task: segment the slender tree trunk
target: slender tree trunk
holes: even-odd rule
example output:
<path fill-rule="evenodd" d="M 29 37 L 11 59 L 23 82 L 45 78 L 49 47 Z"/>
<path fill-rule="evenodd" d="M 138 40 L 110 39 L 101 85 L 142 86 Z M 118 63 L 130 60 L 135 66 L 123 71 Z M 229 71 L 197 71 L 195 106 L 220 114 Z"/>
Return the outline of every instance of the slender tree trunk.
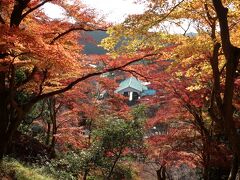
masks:
<path fill-rule="evenodd" d="M 85 170 L 84 173 L 83 180 L 87 180 L 87 175 L 88 177 L 89 170 Z"/>
<path fill-rule="evenodd" d="M 158 180 L 166 180 L 167 179 L 166 172 L 166 167 L 165 166 L 161 166 L 159 170 L 155 171 L 157 172 L 157 176 Z"/>
<path fill-rule="evenodd" d="M 56 111 L 55 107 L 56 103 L 55 97 L 51 97 L 50 99 L 49 97 L 49 104 L 50 116 L 52 124 L 52 138 L 50 148 L 51 152 L 51 156 L 54 157 L 55 155 L 55 146 L 56 140 L 55 135 L 57 134 L 57 130 L 56 115 Z"/>
<path fill-rule="evenodd" d="M 47 122 L 47 135 L 45 143 L 47 145 L 49 145 L 50 141 L 51 131 L 51 123 L 49 122 Z"/>
<path fill-rule="evenodd" d="M 209 175 L 210 167 L 210 150 L 212 145 L 211 144 L 211 137 L 209 132 L 207 131 L 203 131 L 203 130 L 201 131 L 203 147 L 202 150 L 203 166 L 203 179 L 206 180 L 210 180 L 210 173 Z"/>
<path fill-rule="evenodd" d="M 88 126 L 89 133 L 88 140 L 88 145 L 90 148 L 91 144 L 91 140 L 92 128 L 92 119 L 91 119 Z"/>
<path fill-rule="evenodd" d="M 210 180 L 209 173 L 209 154 L 206 154 L 204 158 L 205 163 L 204 161 L 203 174 L 203 179 L 206 180 Z"/>
<path fill-rule="evenodd" d="M 54 149 L 56 140 L 55 136 L 57 133 L 57 128 L 56 121 L 54 118 L 52 129 L 52 135 L 51 148 Z"/>
<path fill-rule="evenodd" d="M 8 128 L 10 121 L 8 106 L 8 94 L 7 89 L 5 85 L 5 76 L 6 74 L 2 72 L 0 72 L 0 159 L 2 159 L 4 154 L 6 153 L 9 142 L 8 135 L 7 137 L 8 132 Z"/>
<path fill-rule="evenodd" d="M 114 161 L 114 162 L 107 177 L 108 180 L 111 178 L 113 171 L 122 153 L 122 148 L 119 153 Z"/>
<path fill-rule="evenodd" d="M 238 172 L 239 162 L 238 156 L 236 155 L 234 155 L 232 161 L 231 170 L 229 175 L 228 180 L 235 180 Z"/>
<path fill-rule="evenodd" d="M 5 137 L 1 137 L 0 139 L 1 143 L 0 150 L 0 161 L 1 161 L 3 157 L 6 153 L 8 145 L 8 142 L 6 138 Z"/>

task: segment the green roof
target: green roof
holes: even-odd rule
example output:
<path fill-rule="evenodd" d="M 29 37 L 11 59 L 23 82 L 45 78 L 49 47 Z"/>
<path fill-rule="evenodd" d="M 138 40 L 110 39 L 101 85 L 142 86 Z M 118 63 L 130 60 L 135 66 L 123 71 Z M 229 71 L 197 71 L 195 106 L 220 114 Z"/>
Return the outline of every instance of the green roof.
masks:
<path fill-rule="evenodd" d="M 117 92 L 117 93 L 125 89 L 130 87 L 131 88 L 132 88 L 141 92 L 145 90 L 148 90 L 148 87 L 144 85 L 142 85 L 141 81 L 137 80 L 135 77 L 131 77 L 123 81 L 119 84 L 119 86 L 115 92 Z"/>

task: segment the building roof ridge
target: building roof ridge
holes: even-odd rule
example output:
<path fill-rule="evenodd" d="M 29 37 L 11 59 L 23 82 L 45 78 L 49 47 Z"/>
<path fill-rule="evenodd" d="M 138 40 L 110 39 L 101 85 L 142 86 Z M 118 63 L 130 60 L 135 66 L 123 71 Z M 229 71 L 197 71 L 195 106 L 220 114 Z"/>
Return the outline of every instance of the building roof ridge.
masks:
<path fill-rule="evenodd" d="M 132 79 L 132 78 L 131 76 L 129 82 L 128 87 L 131 87 Z"/>

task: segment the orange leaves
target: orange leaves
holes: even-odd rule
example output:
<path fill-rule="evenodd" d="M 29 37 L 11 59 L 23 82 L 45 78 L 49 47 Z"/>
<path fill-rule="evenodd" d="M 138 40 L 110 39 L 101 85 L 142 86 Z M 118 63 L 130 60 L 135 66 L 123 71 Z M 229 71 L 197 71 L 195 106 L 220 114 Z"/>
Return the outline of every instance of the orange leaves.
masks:
<path fill-rule="evenodd" d="M 198 165 L 200 160 L 198 156 L 198 151 L 193 147 L 197 145 L 195 143 L 198 138 L 198 135 L 195 135 L 193 130 L 188 127 L 187 126 L 178 124 L 178 128 L 173 129 L 169 129 L 167 134 L 162 134 L 157 135 L 157 134 L 150 136 L 147 140 L 149 146 L 148 151 L 149 156 L 157 161 L 161 162 L 159 163 L 164 163 L 168 166 L 173 166 L 175 167 L 182 164 L 183 163 L 187 164 L 191 167 L 193 168 L 197 166 Z"/>
<path fill-rule="evenodd" d="M 39 0 L 31 0 L 29 4 L 28 5 L 29 9 L 30 8 L 34 7 L 39 4 L 39 2 L 42 2 Z"/>
<path fill-rule="evenodd" d="M 43 13 L 40 5 L 48 1 L 33 0 L 28 3 L 26 8 L 23 10 L 22 15 L 27 12 L 31 12 L 27 16 L 23 16 L 23 19 L 19 27 L 9 27 L 10 16 L 12 12 L 10 6 L 13 6 L 14 1 L 6 1 L 1 1 L 2 5 L 1 14 L 6 22 L 6 24 L 0 24 L 0 39 L 2 47 L 0 49 L 1 53 L 9 53 L 4 60 L 8 65 L 16 55 L 23 53 L 26 55 L 15 58 L 15 61 L 26 61 L 28 66 L 33 66 L 40 70 L 47 70 L 49 73 L 45 84 L 43 85 L 58 84 L 59 87 L 63 80 L 81 76 L 90 72 L 88 66 L 89 62 L 85 61 L 84 55 L 82 53 L 83 46 L 79 44 L 80 30 L 94 30 L 94 28 L 98 28 L 102 21 L 95 20 L 95 14 L 93 10 L 89 10 L 79 1 L 74 1 L 68 2 L 60 0 L 54 0 L 50 2 L 65 9 L 66 16 L 66 20 L 50 20 Z M 51 86 L 45 88 L 46 92 L 53 90 Z M 60 38 L 54 39 L 60 34 L 65 34 Z M 1 66 L 2 71 L 7 69 Z M 70 19 L 76 21 L 71 23 Z M 75 30 L 67 32 L 71 29 Z M 55 39 L 53 44 L 51 42 Z M 35 7 L 39 8 L 34 9 Z"/>
<path fill-rule="evenodd" d="M 87 146 L 87 142 L 84 129 L 81 127 L 67 127 L 63 128 L 59 128 L 58 131 L 58 132 L 55 136 L 58 144 L 60 145 L 60 149 L 63 150 L 67 150 L 67 148 L 70 144 L 73 148 L 79 149 L 80 147 L 81 149 Z"/>

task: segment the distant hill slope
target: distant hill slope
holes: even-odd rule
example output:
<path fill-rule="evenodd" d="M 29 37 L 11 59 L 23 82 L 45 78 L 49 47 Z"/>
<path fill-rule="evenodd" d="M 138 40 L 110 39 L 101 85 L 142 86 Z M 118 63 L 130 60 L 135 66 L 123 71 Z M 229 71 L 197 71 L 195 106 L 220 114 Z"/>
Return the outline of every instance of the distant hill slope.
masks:
<path fill-rule="evenodd" d="M 80 39 L 80 43 L 84 45 L 84 53 L 89 55 L 90 54 L 97 54 L 99 55 L 108 53 L 107 52 L 107 51 L 101 47 L 98 46 L 102 39 L 106 38 L 108 36 L 106 32 L 102 31 L 92 31 L 90 32 L 84 32 L 83 35 L 84 38 L 82 38 Z"/>
<path fill-rule="evenodd" d="M 98 46 L 98 45 L 101 41 L 103 39 L 109 36 L 108 35 L 105 31 L 88 31 L 90 32 L 86 32 L 82 33 L 82 38 L 80 39 L 80 43 L 84 45 L 84 54 L 88 54 L 87 55 L 91 54 L 100 55 L 105 54 L 108 52 L 103 48 Z M 190 37 L 194 37 L 198 34 L 197 33 L 191 32 L 189 33 L 187 33 L 186 36 Z M 118 47 L 121 45 L 119 44 L 116 46 Z"/>

